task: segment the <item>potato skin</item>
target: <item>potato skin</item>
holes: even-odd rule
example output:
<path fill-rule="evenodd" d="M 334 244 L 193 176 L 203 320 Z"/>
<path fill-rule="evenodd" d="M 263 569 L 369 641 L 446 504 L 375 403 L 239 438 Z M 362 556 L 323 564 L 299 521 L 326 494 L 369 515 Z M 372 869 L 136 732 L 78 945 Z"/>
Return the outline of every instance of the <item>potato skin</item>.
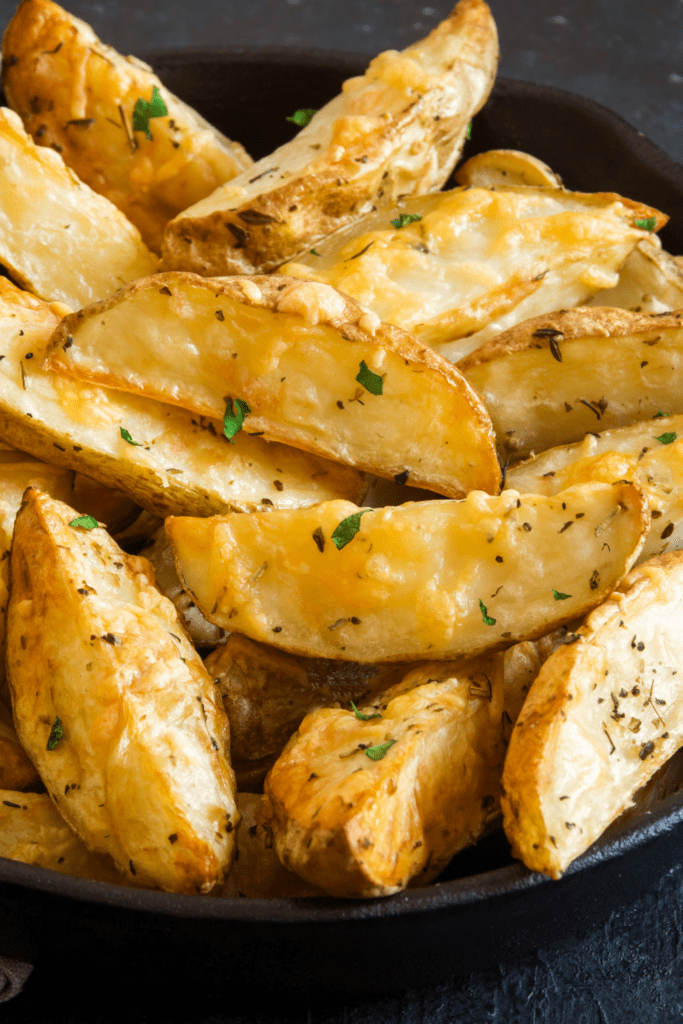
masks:
<path fill-rule="evenodd" d="M 89 531 L 69 524 L 79 513 L 30 487 L 15 524 L 7 625 L 7 669 L 17 733 L 64 818 L 93 851 L 109 854 L 130 883 L 175 892 L 208 892 L 221 883 L 232 859 L 237 816 L 233 774 L 225 753 L 229 745 L 229 726 L 213 684 L 192 646 L 172 604 L 157 591 L 149 562 L 124 554 L 100 527 Z M 57 717 L 64 733 L 52 750 L 46 747 Z"/>
<path fill-rule="evenodd" d="M 3 36 L 3 87 L 11 107 L 20 114 L 30 134 L 40 145 L 56 147 L 65 161 L 87 185 L 108 198 L 134 223 L 151 249 L 158 254 L 166 222 L 253 164 L 241 145 L 231 142 L 209 125 L 198 114 L 171 94 L 147 65 L 133 57 L 124 57 L 100 41 L 88 25 L 49 0 L 23 0 Z M 150 120 L 151 141 L 140 131 L 132 132 L 132 118 L 137 99 L 151 100 L 153 87 L 158 87 L 169 114 Z"/>
<path fill-rule="evenodd" d="M 40 778 L 33 764 L 19 742 L 16 732 L 13 726 L 11 711 L 0 700 L 0 789 L 23 791 L 32 788 L 40 784 Z M 3 629 L 4 635 L 4 613 L 2 613 Z"/>

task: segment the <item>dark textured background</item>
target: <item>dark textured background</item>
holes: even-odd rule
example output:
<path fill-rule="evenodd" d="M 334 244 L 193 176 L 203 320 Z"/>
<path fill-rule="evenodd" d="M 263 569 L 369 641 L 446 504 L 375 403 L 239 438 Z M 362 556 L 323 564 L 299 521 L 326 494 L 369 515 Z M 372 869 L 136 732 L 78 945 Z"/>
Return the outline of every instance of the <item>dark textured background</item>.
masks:
<path fill-rule="evenodd" d="M 683 866 L 634 895 L 634 902 L 588 934 L 575 935 L 570 918 L 557 944 L 527 957 L 426 992 L 341 1004 L 336 997 L 312 1003 L 284 995 L 277 1005 L 264 992 L 236 993 L 226 964 L 226 998 L 208 1003 L 201 992 L 175 993 L 170 978 L 168 991 L 130 992 L 123 977 L 114 986 L 110 977 L 82 979 L 75 963 L 70 977 L 52 978 L 45 968 L 35 972 L 23 994 L 0 1011 L 0 1018 L 11 1024 L 207 1024 L 583 1024 L 663 1024 L 683 1020 Z M 678 160 L 683 161 L 683 0 L 556 0 L 489 0 L 501 33 L 501 75 L 554 85 L 586 95 L 614 109 Z M 316 47 L 372 54 L 387 47 L 401 48 L 427 32 L 450 8 L 449 0 L 432 0 L 429 6 L 402 0 L 119 0 L 100 3 L 72 0 L 69 10 L 89 21 L 104 40 L 127 52 L 244 45 Z M 5 24 L 14 9 L 14 2 L 0 0 L 0 23 Z M 382 973 L 382 950 L 367 970 Z"/>

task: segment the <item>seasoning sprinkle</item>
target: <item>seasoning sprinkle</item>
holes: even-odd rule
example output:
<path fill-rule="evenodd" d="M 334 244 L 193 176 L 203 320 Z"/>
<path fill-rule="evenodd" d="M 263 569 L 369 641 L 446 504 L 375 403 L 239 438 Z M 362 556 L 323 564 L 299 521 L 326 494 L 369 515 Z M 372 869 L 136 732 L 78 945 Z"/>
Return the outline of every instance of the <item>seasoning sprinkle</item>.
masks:
<path fill-rule="evenodd" d="M 368 715 L 363 713 L 358 710 L 354 702 L 350 700 L 351 707 L 357 719 L 363 721 L 368 721 L 376 718 L 380 719 L 382 718 L 381 714 L 377 713 L 372 714 Z"/>
<path fill-rule="evenodd" d="M 47 742 L 46 749 L 51 751 L 57 747 L 64 734 L 62 724 L 60 718 L 57 716 L 54 721 Z"/>
<path fill-rule="evenodd" d="M 369 747 L 365 751 L 365 753 L 371 760 L 376 761 L 383 759 L 389 749 L 397 740 L 391 739 L 385 743 Z"/>
<path fill-rule="evenodd" d="M 346 546 L 355 536 L 360 529 L 360 523 L 362 515 L 369 510 L 365 509 L 351 515 L 340 522 L 331 535 L 331 539 L 339 551 Z"/>

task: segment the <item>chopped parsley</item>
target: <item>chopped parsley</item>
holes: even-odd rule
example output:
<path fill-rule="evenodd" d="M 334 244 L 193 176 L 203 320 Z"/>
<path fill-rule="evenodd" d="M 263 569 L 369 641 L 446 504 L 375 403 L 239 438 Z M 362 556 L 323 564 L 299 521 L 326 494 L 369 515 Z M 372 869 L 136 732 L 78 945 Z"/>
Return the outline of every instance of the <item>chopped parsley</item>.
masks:
<path fill-rule="evenodd" d="M 664 418 L 670 416 L 670 413 L 666 413 L 660 410 L 656 413 L 655 413 L 653 418 Z"/>
<path fill-rule="evenodd" d="M 362 515 L 369 510 L 363 510 L 349 516 L 340 522 L 332 533 L 331 539 L 339 551 L 351 541 L 360 529 L 360 523 Z"/>
<path fill-rule="evenodd" d="M 121 437 L 128 443 L 134 446 L 143 446 L 142 442 L 135 442 L 132 437 L 129 431 L 121 426 L 120 431 Z"/>
<path fill-rule="evenodd" d="M 133 113 L 133 131 L 142 131 L 148 140 L 153 141 L 153 137 L 150 130 L 149 123 L 150 119 L 164 116 L 168 114 L 168 109 L 163 99 L 160 94 L 158 87 L 154 86 L 152 92 L 152 99 L 148 101 L 141 97 L 136 101 Z"/>
<path fill-rule="evenodd" d="M 672 443 L 677 440 L 677 432 L 668 432 L 661 435 L 653 437 L 657 440 L 662 444 L 667 445 Z"/>
<path fill-rule="evenodd" d="M 371 760 L 376 761 L 383 759 L 383 758 L 389 749 L 397 740 L 391 739 L 385 743 L 369 747 L 365 751 L 365 753 Z"/>
<path fill-rule="evenodd" d="M 374 395 L 379 396 L 383 394 L 383 377 L 370 370 L 365 361 L 361 359 L 359 372 L 355 379 L 359 383 L 369 392 Z"/>
<path fill-rule="evenodd" d="M 382 718 L 381 714 L 377 713 L 367 715 L 359 711 L 353 701 L 350 701 L 351 707 L 352 708 L 356 718 L 362 721 L 367 721 L 378 718 L 380 719 Z"/>
<path fill-rule="evenodd" d="M 47 742 L 46 750 L 51 750 L 55 749 L 63 737 L 63 729 L 61 721 L 59 717 L 56 717 L 52 726 Z"/>
<path fill-rule="evenodd" d="M 497 620 L 489 616 L 487 608 L 483 603 L 480 597 L 479 601 L 479 605 L 482 615 L 484 624 L 491 626 L 495 625 Z"/>
<path fill-rule="evenodd" d="M 400 229 L 414 222 L 422 220 L 422 216 L 418 214 L 400 214 L 398 218 L 391 220 L 391 223 L 395 229 Z"/>
<path fill-rule="evenodd" d="M 98 528 L 98 522 L 92 515 L 85 515 L 76 518 L 70 521 L 69 525 L 73 527 L 80 527 L 87 530 Z"/>
<path fill-rule="evenodd" d="M 242 428 L 244 422 L 245 416 L 251 412 L 249 405 L 244 401 L 238 398 L 234 400 L 226 398 L 226 408 L 224 416 L 224 436 L 234 444 L 233 438 Z"/>
<path fill-rule="evenodd" d="M 572 595 L 566 594 L 553 589 L 552 591 L 555 601 L 559 601 L 568 599 L 572 597 Z"/>
<path fill-rule="evenodd" d="M 465 137 L 467 141 L 471 139 L 472 129 L 472 122 L 471 120 L 468 124 Z"/>
<path fill-rule="evenodd" d="M 654 230 L 656 223 L 656 217 L 652 217 L 648 218 L 635 220 L 634 223 L 636 227 L 650 232 Z"/>
<path fill-rule="evenodd" d="M 317 111 L 317 108 L 304 108 L 296 110 L 292 116 L 286 117 L 286 120 L 293 123 L 302 128 L 308 125 Z"/>
<path fill-rule="evenodd" d="M 320 257 L 322 255 L 318 252 L 317 252 L 314 248 L 310 250 L 310 254 Z"/>

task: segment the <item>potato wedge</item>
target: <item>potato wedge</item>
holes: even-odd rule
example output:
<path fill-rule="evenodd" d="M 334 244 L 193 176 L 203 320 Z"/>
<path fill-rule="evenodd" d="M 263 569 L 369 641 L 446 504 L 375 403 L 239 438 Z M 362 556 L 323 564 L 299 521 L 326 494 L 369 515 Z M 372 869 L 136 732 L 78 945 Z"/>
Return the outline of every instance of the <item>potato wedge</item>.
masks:
<path fill-rule="evenodd" d="M 627 478 L 633 480 L 646 494 L 650 505 L 652 520 L 651 530 L 637 561 L 641 562 L 656 555 L 683 547 L 683 415 L 673 415 L 634 423 L 597 434 L 587 434 L 583 441 L 576 444 L 550 449 L 507 470 L 506 486 L 518 491 L 551 495 L 571 486 L 591 480 L 609 482 Z"/>
<path fill-rule="evenodd" d="M 58 152 L 36 146 L 24 130 L 20 118 L 12 111 L 0 107 L 0 262 L 19 283 L 45 300 L 62 302 L 71 308 L 77 308 L 107 297 L 129 282 L 157 270 L 158 260 L 143 243 L 138 231 L 112 203 L 89 188 L 65 166 Z"/>
<path fill-rule="evenodd" d="M 66 823 L 48 795 L 15 791 L 4 787 L 0 792 L 0 856 L 75 876 L 124 885 L 129 884 L 115 869 L 109 858 L 89 851 L 85 844 Z"/>
<path fill-rule="evenodd" d="M 515 853 L 529 867 L 557 878 L 631 802 L 633 795 L 683 743 L 683 702 L 680 695 L 681 641 L 683 634 L 683 552 L 673 552 L 652 559 L 631 572 L 608 600 L 589 616 L 578 632 L 579 642 L 556 650 L 545 663 L 532 686 L 509 745 L 503 777 L 505 830 Z"/>
<path fill-rule="evenodd" d="M 281 862 L 290 870 L 336 897 L 370 897 L 391 895 L 411 884 L 426 884 L 440 873 L 457 851 L 477 840 L 499 801 L 502 757 L 501 718 L 503 704 L 502 655 L 492 655 L 459 665 L 432 663 L 416 667 L 399 683 L 359 709 L 362 714 L 381 716 L 362 721 L 351 711 L 327 708 L 308 714 L 267 777 L 265 787 L 268 805 L 264 810 Z"/>
<path fill-rule="evenodd" d="M 469 656 L 543 635 L 599 603 L 630 568 L 639 552 L 650 521 L 647 501 L 636 485 L 587 483 L 551 498 L 506 491 L 498 498 L 474 491 L 462 502 L 431 501 L 365 511 L 341 500 L 294 512 L 276 511 L 267 516 L 230 516 L 201 519 L 170 517 L 165 523 L 182 583 L 205 616 L 216 624 L 297 654 L 361 662 L 412 661 Z M 570 596 L 554 599 L 554 591 Z"/>
<path fill-rule="evenodd" d="M 640 241 L 628 257 L 620 270 L 618 283 L 612 288 L 597 293 L 585 304 L 592 306 L 623 308 L 642 313 L 660 313 L 683 308 L 683 268 L 674 257 L 663 251 L 657 235 Z"/>
<path fill-rule="evenodd" d="M 110 300 L 64 319 L 52 338 L 46 365 L 74 377 L 170 402 L 206 416 L 223 417 L 227 407 L 234 421 L 238 404 L 247 431 L 387 477 L 397 476 L 455 498 L 474 488 L 497 492 L 501 473 L 486 412 L 476 394 L 449 363 L 405 333 L 384 323 L 327 285 L 293 281 L 278 276 L 208 279 L 178 271 L 141 279 Z"/>
<path fill-rule="evenodd" d="M 454 175 L 457 185 L 483 187 L 538 186 L 563 187 L 562 179 L 539 159 L 521 151 L 508 149 L 499 149 L 484 152 L 473 156 L 458 168 Z"/>
<path fill-rule="evenodd" d="M 13 725 L 11 710 L 0 700 L 0 790 L 14 790 L 21 791 L 38 786 L 40 782 L 40 778 L 33 764 L 21 745 Z M 3 634 L 4 632 L 4 613 L 3 615 Z"/>
<path fill-rule="evenodd" d="M 683 413 L 683 392 L 678 382 L 683 363 L 683 313 L 639 315 L 625 310 L 583 307 L 534 318 L 512 328 L 457 364 L 482 398 L 491 415 L 502 458 L 520 458 L 554 447 L 582 440 L 588 432 L 598 432 L 656 416 L 657 412 Z"/>
<path fill-rule="evenodd" d="M 23 0 L 3 36 L 3 87 L 11 107 L 21 115 L 28 130 L 40 145 L 55 148 L 84 182 L 110 200 L 137 226 L 149 247 L 159 253 L 165 224 L 176 215 L 254 163 L 240 144 L 229 141 L 188 106 L 167 91 L 150 67 L 134 57 L 125 57 L 102 43 L 88 25 L 49 0 Z M 147 132 L 137 126 L 135 107 L 153 100 L 155 88 L 161 97 L 163 117 L 153 112 L 147 119 Z"/>
<path fill-rule="evenodd" d="M 103 529 L 71 525 L 78 512 L 31 487 L 16 520 L 11 559 L 11 582 L 7 618 L 7 670 L 17 733 L 63 817 L 92 851 L 109 854 L 129 883 L 176 892 L 208 892 L 221 883 L 232 859 L 237 816 L 233 775 L 225 752 L 229 745 L 229 725 L 213 683 L 193 647 L 171 602 L 159 593 L 147 560 L 124 554 Z"/>
<path fill-rule="evenodd" d="M 574 642 L 574 632 L 569 626 L 562 626 L 536 641 L 522 641 L 504 651 L 503 684 L 504 694 L 503 731 L 505 742 L 509 742 L 511 732 L 521 712 L 529 690 L 541 667 L 553 651 L 563 644 Z"/>
<path fill-rule="evenodd" d="M 315 247 L 316 254 L 309 253 L 282 268 L 282 274 L 333 285 L 376 313 L 382 320 L 402 327 L 455 363 L 507 328 L 533 316 L 583 303 L 599 290 L 616 285 L 621 266 L 639 241 L 651 236 L 635 223 L 653 216 L 659 229 L 668 219 L 653 209 L 609 193 L 572 193 L 560 188 L 528 187 L 469 187 L 408 200 L 390 210 L 381 209 Z"/>
<path fill-rule="evenodd" d="M 373 58 L 364 76 L 346 80 L 339 95 L 320 110 L 295 138 L 168 223 L 162 249 L 165 268 L 189 270 L 208 276 L 270 272 L 339 228 L 352 223 L 373 208 L 390 206 L 401 197 L 441 189 L 461 152 L 470 118 L 484 105 L 494 81 L 498 57 L 496 26 L 488 6 L 481 0 L 460 0 L 450 16 L 424 39 L 401 52 L 388 51 Z"/>
<path fill-rule="evenodd" d="M 81 471 L 111 487 L 123 490 L 145 508 L 162 517 L 172 512 L 205 515 L 232 508 L 247 511 L 283 504 L 292 507 L 342 496 L 359 501 L 366 487 L 361 473 L 277 444 L 271 445 L 242 431 L 231 446 L 222 435 L 222 425 L 146 399 L 75 382 L 40 368 L 47 343 L 61 317 L 49 306 L 0 277 L 0 405 L 0 436 L 39 459 Z M 132 443 L 125 440 L 120 430 L 129 432 Z"/>

